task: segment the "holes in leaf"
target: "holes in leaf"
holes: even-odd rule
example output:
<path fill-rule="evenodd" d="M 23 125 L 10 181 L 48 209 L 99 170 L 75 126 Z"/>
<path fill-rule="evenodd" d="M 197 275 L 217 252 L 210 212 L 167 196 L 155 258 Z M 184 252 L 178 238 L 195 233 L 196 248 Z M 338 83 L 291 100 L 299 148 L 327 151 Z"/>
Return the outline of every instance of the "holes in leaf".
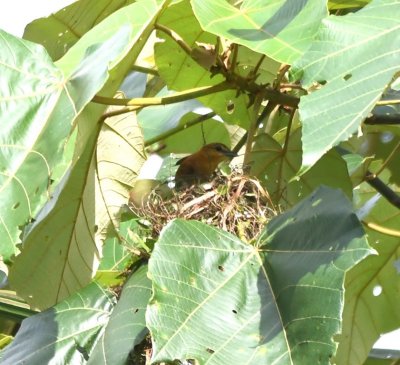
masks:
<path fill-rule="evenodd" d="M 98 229 L 98 225 L 95 225 L 94 228 L 94 233 L 96 233 Z"/>
<path fill-rule="evenodd" d="M 386 132 L 381 133 L 379 137 L 380 141 L 385 144 L 392 142 L 392 141 L 394 138 L 394 134 L 390 132 L 384 131 Z"/>
<path fill-rule="evenodd" d="M 346 81 L 349 80 L 352 76 L 352 74 L 347 74 L 342 78 Z"/>
<path fill-rule="evenodd" d="M 206 351 L 211 354 L 213 354 L 215 351 L 213 349 L 209 348 L 207 348 Z"/>
<path fill-rule="evenodd" d="M 232 114 L 234 112 L 235 106 L 235 105 L 232 100 L 229 100 L 228 104 L 227 102 L 226 110 L 228 114 Z"/>
<path fill-rule="evenodd" d="M 376 285 L 373 289 L 373 294 L 376 298 L 377 297 L 382 293 L 382 289 L 383 290 L 381 285 Z"/>
<path fill-rule="evenodd" d="M 231 311 L 235 314 L 237 314 L 237 311 L 234 309 Z"/>
<path fill-rule="evenodd" d="M 17 209 L 20 205 L 20 202 L 16 202 L 12 207 L 13 210 Z"/>
<path fill-rule="evenodd" d="M 223 266 L 221 265 L 219 265 L 218 268 L 220 271 L 224 271 L 225 270 Z"/>
<path fill-rule="evenodd" d="M 325 80 L 321 80 L 320 79 L 319 84 L 324 85 L 328 82 Z"/>
<path fill-rule="evenodd" d="M 134 311 L 135 315 L 139 310 L 137 307 Z"/>

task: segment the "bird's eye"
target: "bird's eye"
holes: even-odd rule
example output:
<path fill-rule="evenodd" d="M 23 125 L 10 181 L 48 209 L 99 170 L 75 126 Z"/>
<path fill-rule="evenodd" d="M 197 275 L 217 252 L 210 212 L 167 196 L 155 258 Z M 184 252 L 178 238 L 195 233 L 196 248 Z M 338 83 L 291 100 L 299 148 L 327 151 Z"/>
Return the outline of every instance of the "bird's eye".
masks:
<path fill-rule="evenodd" d="M 214 148 L 218 151 L 220 152 L 224 151 L 223 150 L 222 146 L 218 145 Z"/>

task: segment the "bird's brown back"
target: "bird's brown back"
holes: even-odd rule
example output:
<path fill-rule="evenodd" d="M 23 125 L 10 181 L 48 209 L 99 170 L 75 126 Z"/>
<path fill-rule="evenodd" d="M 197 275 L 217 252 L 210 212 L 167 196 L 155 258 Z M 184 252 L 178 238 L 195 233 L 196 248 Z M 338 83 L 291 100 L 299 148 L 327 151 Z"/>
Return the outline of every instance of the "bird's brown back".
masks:
<path fill-rule="evenodd" d="M 177 187 L 186 186 L 198 183 L 203 182 L 210 178 L 213 173 L 221 162 L 237 155 L 228 149 L 229 148 L 220 143 L 213 143 L 204 146 L 197 152 L 178 161 L 179 167 L 175 176 L 175 182 Z"/>

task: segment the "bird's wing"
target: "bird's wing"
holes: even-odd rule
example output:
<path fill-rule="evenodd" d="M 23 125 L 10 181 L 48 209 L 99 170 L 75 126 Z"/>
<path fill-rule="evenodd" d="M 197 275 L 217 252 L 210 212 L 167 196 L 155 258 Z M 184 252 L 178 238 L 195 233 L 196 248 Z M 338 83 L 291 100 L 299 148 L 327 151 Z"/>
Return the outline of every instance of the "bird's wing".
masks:
<path fill-rule="evenodd" d="M 183 161 L 187 159 L 189 156 L 185 156 L 187 157 L 184 157 L 178 160 L 175 164 L 176 165 L 181 165 Z"/>

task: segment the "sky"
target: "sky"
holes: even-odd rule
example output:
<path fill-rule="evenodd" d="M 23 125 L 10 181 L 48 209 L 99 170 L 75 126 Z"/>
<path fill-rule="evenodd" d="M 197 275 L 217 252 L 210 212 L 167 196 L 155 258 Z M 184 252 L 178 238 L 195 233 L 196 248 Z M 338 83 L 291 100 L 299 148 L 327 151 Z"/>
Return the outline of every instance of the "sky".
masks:
<path fill-rule="evenodd" d="M 47 16 L 72 3 L 75 0 L 13 0 L 11 1 L 7 1 L 7 5 L 2 4 L 0 15 L 0 29 L 4 30 L 16 36 L 22 36 L 26 24 L 27 24 L 34 19 Z M 1 2 L 5 2 L 5 0 L 1 0 Z"/>
<path fill-rule="evenodd" d="M 4 30 L 16 36 L 22 37 L 25 26 L 34 19 L 47 16 L 74 2 L 74 0 L 13 0 L 7 2 L 7 6 L 3 5 L 0 14 L 0 29 Z M 400 329 L 391 334 L 382 336 L 375 345 L 376 348 L 395 349 L 400 350 Z"/>

